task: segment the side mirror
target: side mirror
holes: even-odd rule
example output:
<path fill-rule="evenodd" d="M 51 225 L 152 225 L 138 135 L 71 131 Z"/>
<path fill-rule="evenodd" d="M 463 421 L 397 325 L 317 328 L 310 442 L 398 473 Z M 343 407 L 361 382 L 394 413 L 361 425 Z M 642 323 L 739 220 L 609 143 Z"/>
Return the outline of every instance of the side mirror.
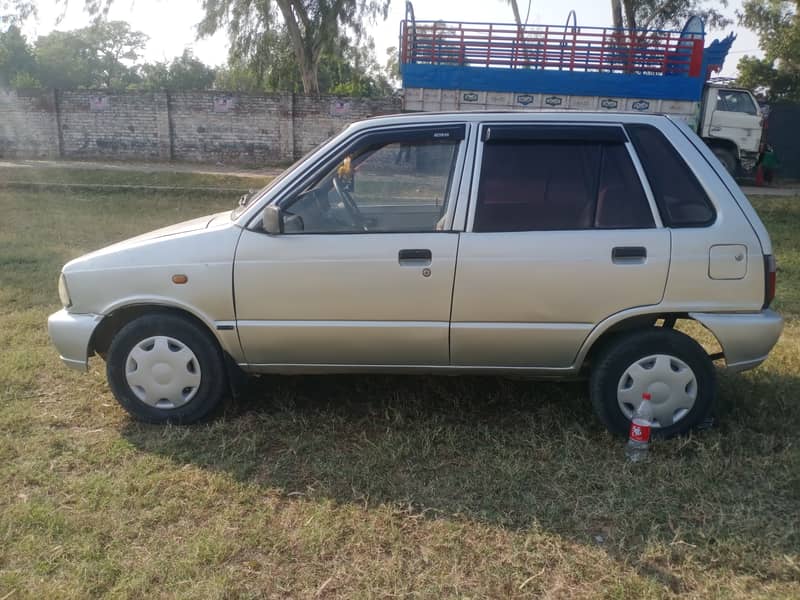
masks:
<path fill-rule="evenodd" d="M 283 217 L 280 207 L 273 205 L 268 205 L 264 210 L 262 214 L 262 227 L 268 234 L 275 235 L 281 234 L 284 230 L 283 223 Z"/>

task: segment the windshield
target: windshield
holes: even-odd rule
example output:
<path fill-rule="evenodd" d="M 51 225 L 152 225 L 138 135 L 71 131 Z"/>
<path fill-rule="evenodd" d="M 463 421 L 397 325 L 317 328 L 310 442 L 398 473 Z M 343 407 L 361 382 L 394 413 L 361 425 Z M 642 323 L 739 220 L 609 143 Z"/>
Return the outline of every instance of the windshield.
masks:
<path fill-rule="evenodd" d="M 257 191 L 246 194 L 245 197 L 241 197 L 238 205 L 231 213 L 231 220 L 235 220 L 254 202 L 260 199 L 285 178 L 301 163 L 308 157 L 332 140 L 336 136 L 331 136 L 326 139 L 293 163 L 272 180 L 264 187 Z"/>

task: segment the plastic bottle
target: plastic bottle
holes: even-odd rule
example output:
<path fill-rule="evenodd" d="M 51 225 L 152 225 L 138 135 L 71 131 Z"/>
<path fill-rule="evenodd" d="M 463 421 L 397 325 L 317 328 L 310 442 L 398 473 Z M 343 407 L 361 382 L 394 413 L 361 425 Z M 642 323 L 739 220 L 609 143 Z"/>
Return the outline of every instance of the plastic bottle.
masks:
<path fill-rule="evenodd" d="M 648 393 L 642 393 L 642 401 L 632 417 L 629 433 L 629 439 L 626 445 L 625 454 L 628 460 L 632 462 L 639 462 L 645 460 L 648 456 L 650 436 L 653 417 L 653 411 L 651 403 L 651 395 Z"/>

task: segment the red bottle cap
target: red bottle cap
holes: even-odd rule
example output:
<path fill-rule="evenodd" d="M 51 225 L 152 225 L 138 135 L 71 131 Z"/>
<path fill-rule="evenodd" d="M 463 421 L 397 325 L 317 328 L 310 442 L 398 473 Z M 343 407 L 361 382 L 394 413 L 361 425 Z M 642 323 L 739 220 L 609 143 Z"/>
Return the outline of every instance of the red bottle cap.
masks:
<path fill-rule="evenodd" d="M 651 394 L 646 392 L 642 394 L 642 399 L 645 400 L 651 400 Z"/>

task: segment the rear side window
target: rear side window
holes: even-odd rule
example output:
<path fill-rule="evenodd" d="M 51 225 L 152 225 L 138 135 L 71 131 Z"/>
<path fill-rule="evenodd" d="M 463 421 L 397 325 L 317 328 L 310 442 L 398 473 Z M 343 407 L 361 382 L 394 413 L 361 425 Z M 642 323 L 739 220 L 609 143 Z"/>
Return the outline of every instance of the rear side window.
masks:
<path fill-rule="evenodd" d="M 489 141 L 485 142 L 473 231 L 480 232 L 652 228 L 654 224 L 651 209 L 625 146 L 621 143 L 569 140 L 537 140 Z"/>
<path fill-rule="evenodd" d="M 664 224 L 669 227 L 704 227 L 714 222 L 716 214 L 712 204 L 702 187 L 683 159 L 662 133 L 652 125 L 626 125 L 627 131 L 639 157 L 650 184 Z"/>

